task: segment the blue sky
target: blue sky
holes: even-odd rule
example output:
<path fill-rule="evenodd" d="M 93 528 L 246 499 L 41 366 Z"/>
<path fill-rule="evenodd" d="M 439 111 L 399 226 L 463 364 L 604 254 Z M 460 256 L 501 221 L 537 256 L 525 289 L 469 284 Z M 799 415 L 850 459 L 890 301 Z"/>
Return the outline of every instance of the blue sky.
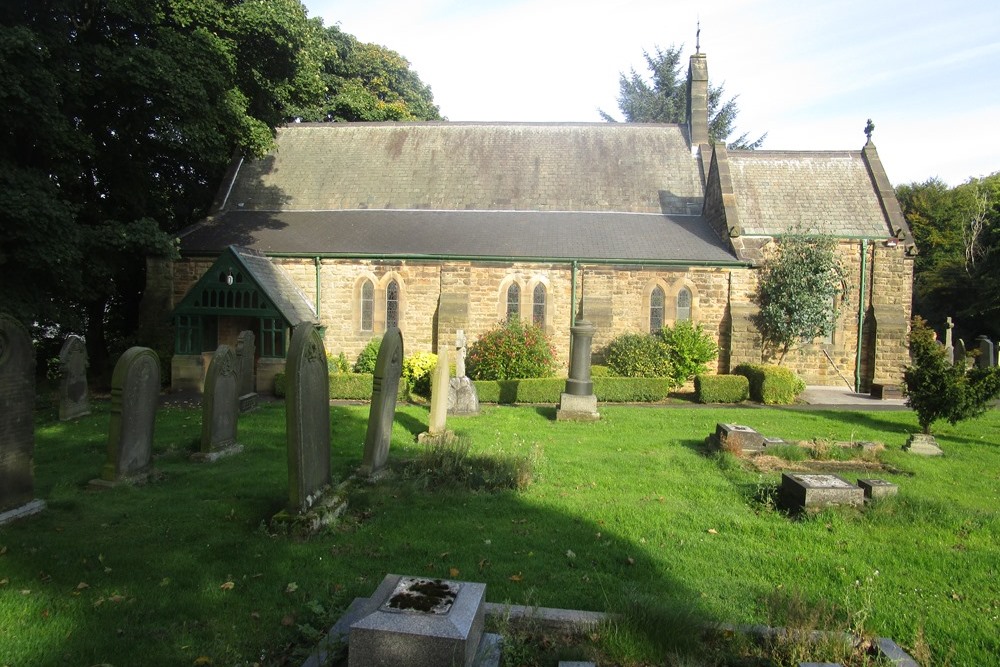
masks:
<path fill-rule="evenodd" d="M 618 73 L 643 66 L 642 51 L 682 43 L 688 56 L 694 50 L 696 23 L 701 22 L 701 50 L 707 54 L 711 82 L 725 85 L 727 95 L 739 95 L 738 131 L 768 135 L 764 150 L 858 150 L 864 143 L 865 120 L 872 118 L 876 127 L 873 139 L 892 183 L 901 184 L 937 177 L 951 185 L 1000 170 L 1000 2 L 975 0 L 958 3 L 890 0 L 795 1 L 791 0 L 721 0 L 712 2 L 556 0 L 504 1 L 444 0 L 304 0 L 309 12 L 365 41 L 382 44 L 404 55 L 424 82 L 430 85 L 442 113 L 453 121 L 599 121 L 598 107 L 617 116 Z"/>

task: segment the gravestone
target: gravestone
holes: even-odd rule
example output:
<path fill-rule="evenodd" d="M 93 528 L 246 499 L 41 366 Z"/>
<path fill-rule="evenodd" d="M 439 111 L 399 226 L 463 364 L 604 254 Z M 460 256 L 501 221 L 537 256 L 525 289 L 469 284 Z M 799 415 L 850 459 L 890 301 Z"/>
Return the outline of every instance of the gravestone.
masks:
<path fill-rule="evenodd" d="M 976 365 L 980 368 L 989 368 L 997 365 L 993 342 L 985 335 L 981 335 L 976 338 L 978 344 L 979 354 L 976 359 Z"/>
<path fill-rule="evenodd" d="M 449 379 L 447 413 L 454 415 L 477 415 L 480 411 L 477 388 L 466 375 L 465 361 L 466 355 L 466 338 L 462 329 L 457 329 L 456 334 L 456 377 Z"/>
<path fill-rule="evenodd" d="M 248 412 L 257 408 L 257 394 L 255 388 L 255 337 L 252 331 L 244 330 L 238 334 L 235 353 L 236 360 L 235 365 L 238 377 L 238 400 L 240 413 Z"/>
<path fill-rule="evenodd" d="M 91 480 L 91 485 L 97 487 L 112 487 L 121 484 L 133 484 L 146 482 L 151 474 L 152 449 L 155 420 L 160 390 L 160 367 L 158 355 L 151 349 L 137 346 L 129 349 L 120 357 L 113 370 L 111 400 L 111 417 L 107 450 L 107 460 L 102 470 L 100 479 Z"/>
<path fill-rule="evenodd" d="M 404 352 L 402 334 L 396 326 L 386 330 L 380 346 L 374 374 L 372 396 L 361 470 L 362 474 L 371 476 L 381 471 L 387 460 Z"/>
<path fill-rule="evenodd" d="M 34 499 L 33 453 L 34 441 L 35 355 L 29 334 L 19 321 L 5 314 L 0 314 L 0 525 L 40 512 L 45 506 L 43 501 Z"/>
<path fill-rule="evenodd" d="M 448 398 L 450 391 L 450 378 L 448 352 L 447 347 L 442 347 L 439 352 L 432 379 L 431 396 L 431 403 L 429 419 L 428 434 L 432 436 L 440 436 L 446 432 Z"/>
<path fill-rule="evenodd" d="M 839 476 L 828 474 L 811 474 L 783 473 L 779 493 L 779 506 L 790 511 L 813 510 L 836 505 L 861 506 L 864 502 L 864 493 L 863 489 L 851 484 Z"/>
<path fill-rule="evenodd" d="M 471 667 L 492 641 L 483 631 L 485 618 L 485 584 L 403 576 L 391 574 L 386 576 L 350 627 L 348 643 L 348 667 L 398 666 L 403 667 Z"/>
<path fill-rule="evenodd" d="M 561 395 L 556 417 L 558 421 L 595 421 L 601 419 L 597 409 L 597 400 L 593 390 L 593 383 L 591 379 L 591 354 L 592 340 L 597 328 L 588 321 L 580 319 L 571 328 L 571 366 L 565 389 Z"/>
<path fill-rule="evenodd" d="M 955 361 L 955 350 L 953 342 L 953 332 L 954 324 L 951 317 L 946 317 L 946 323 L 945 342 L 944 347 L 946 360 L 953 365 Z"/>
<path fill-rule="evenodd" d="M 65 421 L 90 414 L 87 377 L 88 359 L 86 348 L 83 339 L 75 335 L 69 335 L 64 343 L 59 355 L 60 365 L 60 395 L 59 420 Z"/>
<path fill-rule="evenodd" d="M 863 491 L 866 499 L 873 500 L 898 494 L 898 486 L 885 480 L 872 478 L 874 479 L 858 479 L 857 484 Z"/>
<path fill-rule="evenodd" d="M 764 450 L 768 444 L 764 436 L 751 427 L 737 424 L 718 423 L 715 435 L 720 449 L 732 452 L 759 452 Z M 783 444 L 779 441 L 773 444 Z"/>
<path fill-rule="evenodd" d="M 902 449 L 911 453 L 926 456 L 940 456 L 944 454 L 938 445 L 935 438 L 931 434 L 917 433 L 913 433 L 910 437 Z"/>
<path fill-rule="evenodd" d="M 286 361 L 286 438 L 289 480 L 289 512 L 303 513 L 309 510 L 332 482 L 330 433 L 329 376 L 323 340 L 315 326 L 307 322 L 294 327 Z"/>
<path fill-rule="evenodd" d="M 955 348 L 954 357 L 957 362 L 962 363 L 967 367 L 971 367 L 971 361 L 969 358 L 966 346 L 963 339 L 958 338 L 955 343 Z"/>
<path fill-rule="evenodd" d="M 240 452 L 244 449 L 237 441 L 239 398 L 239 377 L 236 365 L 236 354 L 230 346 L 224 344 L 219 346 L 213 356 L 207 373 L 203 401 L 201 444 L 200 451 L 192 455 L 192 460 L 203 462 L 212 462 L 220 458 Z"/>

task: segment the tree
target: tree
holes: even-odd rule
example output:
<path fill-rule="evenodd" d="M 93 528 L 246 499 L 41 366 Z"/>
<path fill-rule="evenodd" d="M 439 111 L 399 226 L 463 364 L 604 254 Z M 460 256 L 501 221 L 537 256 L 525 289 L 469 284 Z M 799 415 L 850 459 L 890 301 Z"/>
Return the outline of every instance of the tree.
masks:
<path fill-rule="evenodd" d="M 633 68 L 628 74 L 620 73 L 618 106 L 626 122 L 684 123 L 686 119 L 687 91 L 687 78 L 682 72 L 682 46 L 671 46 L 665 49 L 655 46 L 655 55 L 643 50 L 643 55 L 650 74 L 650 80 L 646 79 Z M 739 111 L 735 96 L 724 101 L 724 85 L 714 86 L 710 84 L 708 90 L 709 138 L 714 142 L 725 142 L 735 131 L 735 121 Z M 728 143 L 728 148 L 750 150 L 760 147 L 766 138 L 766 133 L 753 141 L 748 140 L 749 133 L 743 133 Z M 602 110 L 597 110 L 603 119 L 610 122 L 616 122 L 615 118 Z"/>
<path fill-rule="evenodd" d="M 804 340 L 808 341 L 831 334 L 836 314 L 836 297 L 842 293 L 845 273 L 836 253 L 837 240 L 829 237 L 795 234 L 781 238 L 774 255 L 767 259 L 761 271 L 754 299 L 759 308 L 754 321 L 765 343 L 780 352 L 779 365 L 793 345 Z"/>
<path fill-rule="evenodd" d="M 907 405 L 916 412 L 923 433 L 930 434 L 933 422 L 946 418 L 951 424 L 980 415 L 987 409 L 988 403 L 1000 394 L 1000 368 L 967 368 L 965 360 L 956 359 L 954 364 L 947 360 L 944 348 L 937 341 L 933 331 L 920 316 L 914 318 L 909 336 L 911 363 L 904 372 L 904 391 Z"/>

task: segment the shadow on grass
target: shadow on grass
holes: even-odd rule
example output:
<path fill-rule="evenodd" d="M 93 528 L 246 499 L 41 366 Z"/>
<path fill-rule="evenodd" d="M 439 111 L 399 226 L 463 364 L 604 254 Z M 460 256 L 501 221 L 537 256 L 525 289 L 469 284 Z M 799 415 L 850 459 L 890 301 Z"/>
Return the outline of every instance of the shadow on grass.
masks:
<path fill-rule="evenodd" d="M 49 509 L 34 519 L 0 528 L 5 584 L 0 590 L 0 618 L 4 618 L 5 659 L 14 664 L 191 664 L 203 657 L 217 664 L 256 663 L 271 665 L 296 663 L 354 597 L 370 595 L 387 572 L 486 582 L 488 601 L 627 613 L 638 644 L 681 651 L 712 618 L 693 590 L 663 572 L 640 544 L 616 535 L 587 516 L 575 516 L 526 500 L 518 493 L 427 492 L 392 478 L 373 486 L 358 486 L 342 527 L 307 541 L 268 535 L 261 525 L 286 502 L 288 485 L 283 404 L 270 404 L 240 418 L 239 439 L 246 447 L 244 453 L 209 464 L 189 463 L 186 444 L 200 432 L 201 410 L 170 408 L 158 412 L 154 448 L 159 480 L 146 486 L 93 493 L 84 487 L 103 465 L 109 414 L 102 404 L 91 416 L 66 424 L 42 422 L 36 428 L 36 496 L 48 500 Z M 347 478 L 360 464 L 369 407 L 333 406 L 331 412 L 333 479 Z M 396 415 L 390 458 L 417 451 L 411 434 L 424 430 L 425 407 L 401 406 Z M 669 600 L 696 600 L 672 612 Z M 541 417 L 552 419 L 553 408 L 536 408 Z"/>

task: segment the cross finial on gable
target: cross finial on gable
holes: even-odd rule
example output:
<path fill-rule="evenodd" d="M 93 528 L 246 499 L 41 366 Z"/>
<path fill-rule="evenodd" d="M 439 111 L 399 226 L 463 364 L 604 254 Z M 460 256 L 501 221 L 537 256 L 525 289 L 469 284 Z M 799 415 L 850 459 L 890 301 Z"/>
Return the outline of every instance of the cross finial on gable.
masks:
<path fill-rule="evenodd" d="M 870 141 L 875 127 L 873 121 L 869 118 L 865 127 L 864 131 L 866 135 L 868 141 Z"/>
<path fill-rule="evenodd" d="M 697 22 L 696 39 L 696 54 L 700 54 L 700 17 Z"/>

